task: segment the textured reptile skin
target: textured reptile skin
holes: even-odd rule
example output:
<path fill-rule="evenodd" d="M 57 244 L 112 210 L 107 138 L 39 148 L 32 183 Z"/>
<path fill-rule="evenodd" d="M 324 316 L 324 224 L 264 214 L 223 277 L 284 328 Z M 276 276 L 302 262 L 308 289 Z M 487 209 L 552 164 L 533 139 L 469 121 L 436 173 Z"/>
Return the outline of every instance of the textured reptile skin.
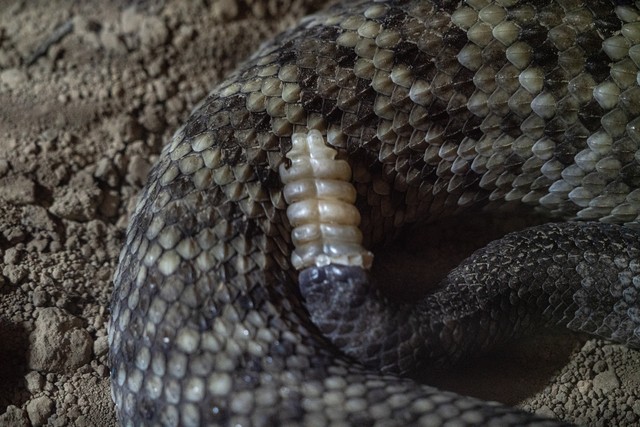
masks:
<path fill-rule="evenodd" d="M 556 425 L 517 410 L 441 391 L 367 367 L 345 355 L 329 339 L 356 355 L 320 323 L 314 325 L 300 295 L 297 273 L 290 265 L 291 239 L 278 169 L 291 145 L 291 133 L 319 129 L 352 167 L 365 246 L 371 248 L 392 238 L 403 226 L 481 207 L 488 209 L 522 204 L 564 219 L 598 220 L 627 226 L 548 226 L 497 243 L 448 277 L 444 288 L 412 311 L 429 320 L 445 349 L 426 352 L 435 360 L 453 358 L 503 339 L 539 317 L 546 324 L 551 306 L 565 309 L 551 320 L 637 345 L 640 333 L 638 237 L 634 230 L 640 206 L 640 91 L 637 78 L 640 55 L 640 15 L 632 2 L 587 1 L 445 1 L 347 2 L 308 19 L 264 46 L 230 78 L 215 89 L 164 149 L 133 215 L 115 279 L 109 339 L 113 396 L 122 425 L 326 425 L 330 423 L 362 425 Z M 398 346 L 401 363 L 389 359 L 361 361 L 388 371 L 411 371 L 417 362 L 403 356 L 428 345 L 415 341 L 426 329 L 410 321 L 381 345 Z M 340 313 L 339 325 L 385 322 L 368 314 L 389 313 L 365 279 L 350 292 L 375 309 Z M 316 287 L 331 271 L 317 271 L 304 278 L 303 289 L 314 317 L 323 316 L 322 290 Z M 499 316 L 486 330 L 505 329 L 498 333 L 460 327 L 468 314 L 484 317 L 483 310 Z M 495 283 L 496 292 L 463 284 L 470 281 Z M 528 261 L 508 270 L 526 254 Z M 518 283 L 534 292 L 519 292 Z M 536 264 L 542 251 L 545 264 Z"/>
<path fill-rule="evenodd" d="M 408 375 L 430 366 L 449 365 L 466 356 L 476 355 L 510 339 L 541 327 L 561 326 L 602 337 L 640 349 L 640 325 L 638 293 L 632 282 L 640 279 L 640 233 L 617 225 L 589 223 L 549 224 L 510 234 L 477 252 L 450 273 L 435 291 L 413 304 L 392 302 L 379 293 L 362 269 L 337 265 L 307 268 L 300 277 L 300 288 L 313 322 L 340 349 L 366 365 L 390 373 Z"/>

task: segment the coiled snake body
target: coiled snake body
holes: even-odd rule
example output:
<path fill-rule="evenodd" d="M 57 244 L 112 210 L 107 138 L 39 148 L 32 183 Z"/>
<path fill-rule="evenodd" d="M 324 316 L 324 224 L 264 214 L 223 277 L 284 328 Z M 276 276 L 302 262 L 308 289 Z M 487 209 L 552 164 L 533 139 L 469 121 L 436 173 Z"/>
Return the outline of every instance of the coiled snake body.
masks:
<path fill-rule="evenodd" d="M 557 324 L 603 336 L 634 347 L 640 346 L 640 237 L 636 229 L 640 207 L 640 13 L 633 2 L 593 1 L 444 0 L 440 1 L 347 1 L 312 17 L 268 43 L 205 100 L 164 149 L 133 215 L 116 275 L 109 337 L 113 396 L 122 425 L 443 425 L 551 425 L 555 423 L 503 406 L 444 392 L 401 377 L 432 363 L 449 362 L 539 325 Z M 298 275 L 289 261 L 293 248 L 279 170 L 296 132 L 308 133 L 316 128 L 351 166 L 365 247 L 375 247 L 406 225 L 480 207 L 531 206 L 552 216 L 581 221 L 539 226 L 494 242 L 449 274 L 438 289 L 413 306 L 387 301 L 359 266 L 311 266 Z"/>

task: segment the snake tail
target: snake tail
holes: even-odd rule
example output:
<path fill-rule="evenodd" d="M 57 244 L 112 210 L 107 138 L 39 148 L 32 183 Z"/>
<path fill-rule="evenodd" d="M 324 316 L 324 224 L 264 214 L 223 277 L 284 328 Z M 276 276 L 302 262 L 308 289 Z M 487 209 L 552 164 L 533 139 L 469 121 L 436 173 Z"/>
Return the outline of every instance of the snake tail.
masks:
<path fill-rule="evenodd" d="M 508 340 L 544 326 L 563 326 L 575 331 L 587 333 L 640 349 L 640 233 L 618 225 L 595 223 L 555 223 L 543 225 L 507 235 L 479 250 L 450 272 L 434 291 L 415 304 L 394 302 L 380 293 L 362 268 L 338 265 L 316 266 L 303 270 L 300 275 L 301 291 L 313 321 L 332 343 L 357 360 L 381 371 L 398 374 L 410 374 L 435 365 L 449 365 L 462 358 L 480 354 Z"/>

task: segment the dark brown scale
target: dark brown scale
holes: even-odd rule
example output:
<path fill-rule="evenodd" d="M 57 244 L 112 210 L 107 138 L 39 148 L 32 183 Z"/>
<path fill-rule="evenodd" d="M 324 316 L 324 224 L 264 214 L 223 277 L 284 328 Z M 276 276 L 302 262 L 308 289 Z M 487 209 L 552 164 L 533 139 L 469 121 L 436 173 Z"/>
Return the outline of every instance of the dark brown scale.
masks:
<path fill-rule="evenodd" d="M 521 132 L 520 128 L 521 120 L 518 116 L 512 113 L 508 113 L 503 119 L 500 126 L 500 130 L 504 133 L 514 138 L 520 136 Z"/>
<path fill-rule="evenodd" d="M 528 21 L 520 22 L 519 25 L 520 29 L 518 37 L 519 40 L 527 42 L 530 46 L 540 46 L 547 38 L 548 30 L 542 26 L 537 20 L 533 21 Z"/>
<path fill-rule="evenodd" d="M 579 115 L 581 122 L 588 130 L 592 132 L 596 130 L 600 127 L 600 122 L 596 119 L 601 118 L 604 112 L 602 108 L 594 98 L 589 103 L 580 108 Z"/>
<path fill-rule="evenodd" d="M 545 40 L 542 44 L 538 45 L 533 45 L 537 47 L 533 50 L 532 61 L 532 65 L 541 67 L 544 70 L 545 74 L 551 73 L 560 67 L 557 67 L 558 55 L 558 51 L 551 41 Z"/>
<path fill-rule="evenodd" d="M 462 130 L 464 135 L 477 140 L 482 136 L 482 132 L 480 128 L 480 125 L 482 121 L 479 117 L 471 115 L 464 124 Z"/>
<path fill-rule="evenodd" d="M 587 57 L 585 65 L 585 71 L 592 75 L 596 83 L 599 83 L 605 80 L 609 77 L 609 68 L 608 64 L 609 60 L 607 56 L 604 52 L 600 51 L 594 55 Z"/>
<path fill-rule="evenodd" d="M 443 36 L 442 41 L 444 46 L 450 46 L 459 50 L 460 49 L 465 46 L 467 42 L 467 38 L 465 33 L 462 29 L 455 27 L 448 30 Z"/>
<path fill-rule="evenodd" d="M 576 152 L 579 151 L 585 147 L 588 141 L 586 141 L 590 134 L 588 130 L 584 127 L 579 124 L 571 127 L 565 132 L 564 139 L 569 146 L 573 147 L 573 150 L 568 150 Z M 567 165 L 573 164 L 573 159 L 572 157 Z"/>
<path fill-rule="evenodd" d="M 579 150 L 572 141 L 566 140 L 558 145 L 554 153 L 554 157 L 563 164 L 568 165 L 572 164 L 575 156 Z"/>
<path fill-rule="evenodd" d="M 544 134 L 559 141 L 561 135 L 565 133 L 568 127 L 562 118 L 558 116 L 556 116 L 547 122 L 544 129 Z"/>
<path fill-rule="evenodd" d="M 620 21 L 611 6 L 612 2 L 609 0 L 597 0 L 595 1 L 586 3 L 586 7 L 591 10 L 595 18 L 594 25 L 597 31 L 605 38 L 611 37 L 616 32 L 620 30 Z M 627 0 L 623 0 L 623 3 L 619 2 L 615 3 L 621 5 Z"/>
<path fill-rule="evenodd" d="M 383 28 L 396 29 L 402 31 L 404 28 L 403 24 L 407 18 L 406 14 L 401 8 L 395 7 L 390 7 L 389 11 L 380 19 L 376 21 L 379 22 L 385 27 Z"/>
<path fill-rule="evenodd" d="M 627 164 L 632 162 L 634 158 L 637 148 L 637 144 L 629 138 L 627 137 L 615 141 L 612 147 L 612 151 L 616 157 L 620 159 L 623 164 Z"/>
<path fill-rule="evenodd" d="M 596 55 L 600 53 L 601 45 L 603 39 L 601 35 L 595 29 L 593 30 L 586 31 L 577 35 L 576 40 L 576 44 L 583 49 L 585 53 L 595 53 Z M 595 59 L 593 62 L 597 62 Z"/>
<path fill-rule="evenodd" d="M 640 164 L 636 161 L 627 165 L 621 169 L 621 174 L 620 178 L 622 182 L 633 188 L 637 188 L 640 184 Z"/>

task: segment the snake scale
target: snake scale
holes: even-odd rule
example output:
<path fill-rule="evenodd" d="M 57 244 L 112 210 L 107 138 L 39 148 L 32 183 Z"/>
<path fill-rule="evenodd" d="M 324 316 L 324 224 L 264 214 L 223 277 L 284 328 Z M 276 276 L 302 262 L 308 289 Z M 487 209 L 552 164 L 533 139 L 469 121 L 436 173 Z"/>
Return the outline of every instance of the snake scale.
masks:
<path fill-rule="evenodd" d="M 433 363 L 449 363 L 540 325 L 559 325 L 640 347 L 640 236 L 637 230 L 640 194 L 640 13 L 637 2 L 618 0 L 469 0 L 399 1 L 346 1 L 310 17 L 266 44 L 206 98 L 164 149 L 133 214 L 115 278 L 109 338 L 112 392 L 122 426 L 411 425 L 554 425 L 558 423 L 510 408 L 438 390 L 405 377 Z M 291 147 L 293 134 L 316 130 L 351 168 L 364 247 L 376 249 L 406 226 L 480 208 L 489 211 L 520 205 L 569 222 L 543 225 L 504 237 L 481 250 L 449 274 L 436 290 L 414 305 L 388 300 L 363 268 L 334 264 L 309 266 L 298 274 L 289 260 L 294 248 L 279 169 Z"/>

